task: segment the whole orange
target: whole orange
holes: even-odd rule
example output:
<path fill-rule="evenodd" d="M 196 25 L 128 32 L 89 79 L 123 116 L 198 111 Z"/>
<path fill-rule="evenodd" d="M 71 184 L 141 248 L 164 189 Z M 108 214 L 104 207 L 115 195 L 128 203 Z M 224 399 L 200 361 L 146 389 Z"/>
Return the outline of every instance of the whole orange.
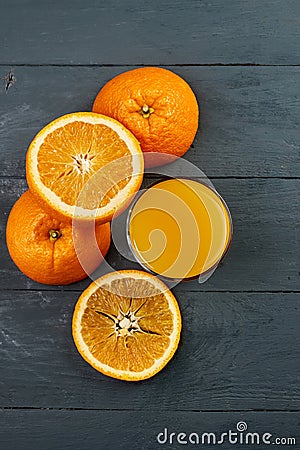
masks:
<path fill-rule="evenodd" d="M 196 98 L 191 88 L 181 77 L 166 69 L 155 67 L 144 67 L 124 72 L 107 82 L 96 97 L 93 106 L 93 111 L 115 118 L 133 133 L 138 140 L 144 153 L 146 167 L 151 167 L 163 164 L 183 155 L 190 147 L 194 139 L 198 126 L 199 109 Z"/>
<path fill-rule="evenodd" d="M 73 283 L 87 277 L 87 272 L 91 273 L 100 264 L 107 253 L 110 245 L 110 223 L 97 225 L 84 223 L 79 223 L 74 229 L 76 233 L 75 245 L 72 221 L 57 216 L 46 211 L 33 194 L 28 190 L 15 203 L 10 213 L 7 224 L 6 235 L 7 245 L 11 258 L 20 270 L 31 279 L 43 284 L 62 285 Z M 84 269 L 81 265 L 82 260 L 86 261 Z M 91 225 L 93 226 L 93 233 L 91 233 Z"/>

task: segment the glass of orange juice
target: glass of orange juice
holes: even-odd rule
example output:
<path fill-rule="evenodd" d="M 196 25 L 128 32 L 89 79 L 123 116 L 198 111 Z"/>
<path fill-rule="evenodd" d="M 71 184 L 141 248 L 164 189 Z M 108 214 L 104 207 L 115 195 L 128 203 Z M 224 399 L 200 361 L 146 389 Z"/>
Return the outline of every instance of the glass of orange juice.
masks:
<path fill-rule="evenodd" d="M 128 213 L 126 227 L 128 244 L 135 258 L 143 268 L 155 274 L 171 280 L 187 280 L 199 278 L 199 282 L 204 282 L 213 272 L 228 250 L 232 237 L 233 227 L 230 212 L 225 202 L 213 187 L 195 179 L 179 178 L 166 178 L 155 183 L 136 197 Z"/>

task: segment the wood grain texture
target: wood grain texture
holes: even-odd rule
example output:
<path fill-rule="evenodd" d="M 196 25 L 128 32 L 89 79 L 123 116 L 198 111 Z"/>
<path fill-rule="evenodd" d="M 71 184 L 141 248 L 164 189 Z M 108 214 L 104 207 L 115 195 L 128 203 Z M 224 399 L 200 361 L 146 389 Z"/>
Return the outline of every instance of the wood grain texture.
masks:
<path fill-rule="evenodd" d="M 295 67 L 177 67 L 172 69 L 190 83 L 199 101 L 201 113 L 199 129 L 193 147 L 186 153 L 186 158 L 206 172 L 208 176 L 236 176 L 240 177 L 255 176 L 276 176 L 290 177 L 299 176 L 299 126 L 300 122 L 299 107 L 299 93 L 300 69 Z M 39 129 L 58 116 L 74 111 L 91 110 L 93 101 L 100 88 L 111 78 L 129 68 L 119 68 L 19 67 L 14 70 L 17 81 L 6 94 L 4 88 L 0 93 L 0 176 L 10 176 L 25 177 L 25 155 L 29 144 Z M 0 76 L 8 72 L 9 67 L 1 67 Z"/>
<path fill-rule="evenodd" d="M 121 450 L 153 450 L 161 448 L 176 449 L 191 448 L 211 449 L 212 445 L 179 444 L 177 440 L 177 434 L 181 432 L 186 433 L 187 437 L 192 433 L 196 433 L 202 437 L 202 433 L 213 432 L 220 438 L 221 432 L 236 431 L 237 422 L 245 421 L 248 426 L 248 433 L 259 433 L 260 437 L 267 432 L 271 434 L 270 441 L 275 443 L 275 439 L 285 437 L 294 437 L 299 443 L 299 416 L 295 413 L 218 413 L 196 412 L 160 412 L 142 411 L 137 412 L 127 411 L 29 411 L 0 411 L 2 427 L 0 434 L 2 446 L 7 450 L 26 449 L 35 450 L 102 450 L 106 449 Z M 164 431 L 166 427 L 168 431 L 168 443 L 163 445 L 158 443 L 157 435 Z M 260 442 L 259 447 L 254 445 L 247 445 L 243 448 L 267 450 L 271 447 Z M 282 445 L 283 448 L 296 449 L 295 445 Z M 176 432 L 176 437 L 170 443 L 170 436 L 172 432 Z M 235 447 L 229 446 L 228 441 L 221 448 L 227 449 Z M 185 440 L 186 436 L 180 436 L 181 439 Z M 273 445 L 277 449 L 282 447 Z"/>
<path fill-rule="evenodd" d="M 299 448 L 300 373 L 299 304 L 299 179 L 299 125 L 300 5 L 298 0 L 154 0 L 150 2 L 111 0 L 62 0 L 2 0 L 0 8 L 0 183 L 0 443 L 4 450 L 76 450 L 182 448 L 179 443 L 158 445 L 155 438 L 166 426 L 170 432 L 225 432 L 244 419 L 250 432 L 272 433 L 273 437 L 297 437 L 297 445 L 272 447 L 277 448 Z M 72 311 L 79 294 L 89 283 L 89 279 L 63 288 L 39 285 L 21 274 L 10 259 L 5 242 L 5 228 L 9 210 L 25 188 L 25 156 L 27 148 L 37 131 L 50 121 L 65 113 L 91 109 L 94 97 L 104 83 L 120 72 L 143 65 L 161 65 L 178 73 L 191 85 L 199 101 L 201 112 L 200 129 L 186 158 L 208 174 L 230 207 L 234 222 L 234 238 L 229 254 L 210 280 L 201 286 L 197 282 L 181 283 L 174 289 L 183 315 L 183 334 L 177 353 L 164 370 L 152 379 L 134 384 L 113 380 L 98 373 L 82 360 L 74 346 L 71 334 Z M 113 245 L 107 259 L 113 270 L 135 266 L 120 256 Z M 12 66 L 17 82 L 5 93 L 5 77 Z M 259 449 L 266 450 L 271 447 L 259 445 Z M 145 185 L 153 180 L 147 175 Z"/>
<path fill-rule="evenodd" d="M 149 3 L 136 0 L 114 0 L 109 2 L 89 0 L 83 2 L 79 0 L 50 1 L 26 0 L 2 0 L 0 20 L 0 40 L 2 44 L 0 59 L 0 63 L 11 64 L 45 64 L 183 64 L 240 63 L 299 64 L 299 2 L 295 0 L 266 0 L 233 0 L 229 1 L 217 0 L 208 1 L 182 0 L 153 0 Z"/>
<path fill-rule="evenodd" d="M 300 344 L 298 335 L 300 315 L 299 294 L 192 293 L 175 291 L 182 312 L 183 324 L 182 338 L 177 352 L 172 360 L 161 373 L 147 381 L 132 383 L 115 380 L 98 373 L 82 360 L 73 343 L 71 333 L 71 319 L 74 305 L 79 295 L 75 292 L 53 291 L 1 291 L 0 299 L 0 407 L 28 406 L 33 407 L 165 410 L 236 410 L 264 409 L 295 410 L 300 409 L 299 375 Z"/>
<path fill-rule="evenodd" d="M 298 228 L 300 207 L 299 190 L 299 180 L 285 179 L 232 179 L 216 180 L 212 179 L 216 187 L 228 204 L 233 216 L 234 228 L 233 240 L 229 253 L 214 274 L 205 284 L 199 285 L 197 281 L 183 283 L 178 287 L 184 291 L 250 291 L 291 291 L 299 290 L 299 254 L 296 250 L 299 246 L 299 237 Z M 0 282 L 3 289 L 55 289 L 48 286 L 39 285 L 20 273 L 9 257 L 5 242 L 5 227 L 8 214 L 13 204 L 26 188 L 26 180 L 6 179 L 0 179 L 0 210 L 1 216 L 0 227 L 0 252 L 2 261 L 0 269 Z M 108 255 L 107 260 L 113 270 L 140 267 L 120 255 L 112 245 Z M 80 290 L 89 284 L 89 279 L 85 281 L 65 287 L 65 290 Z M 147 178 L 145 183 L 151 183 L 153 179 Z M 96 273 L 101 274 L 102 268 Z"/>

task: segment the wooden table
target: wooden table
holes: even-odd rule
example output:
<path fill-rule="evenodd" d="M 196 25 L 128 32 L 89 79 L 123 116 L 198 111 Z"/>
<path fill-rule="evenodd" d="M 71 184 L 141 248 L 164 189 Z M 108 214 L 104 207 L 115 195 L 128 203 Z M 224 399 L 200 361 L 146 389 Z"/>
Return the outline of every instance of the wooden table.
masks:
<path fill-rule="evenodd" d="M 140 1 L 2 0 L 0 11 L 0 76 L 5 76 L 12 67 L 17 81 L 5 92 L 3 79 L 0 95 L 0 191 L 1 223 L 0 384 L 1 450 L 77 450 L 182 448 L 176 437 L 178 433 L 226 432 L 242 420 L 248 424 L 248 432 L 271 433 L 273 438 L 296 437 L 297 445 L 274 444 L 272 448 L 300 448 L 299 279 L 299 27 L 300 5 L 298 0 L 164 0 Z M 185 157 L 204 170 L 228 203 L 233 215 L 235 231 L 231 249 L 223 264 L 206 284 L 181 283 L 173 290 L 179 302 L 183 318 L 182 340 L 174 358 L 163 371 L 152 379 L 135 384 L 111 379 L 96 372 L 82 360 L 73 345 L 70 327 L 73 307 L 81 291 L 89 284 L 89 280 L 65 287 L 52 287 L 35 283 L 20 273 L 10 259 L 5 244 L 6 219 L 13 204 L 25 189 L 25 155 L 28 145 L 38 130 L 53 119 L 65 113 L 90 109 L 95 95 L 102 85 L 115 75 L 131 68 L 145 65 L 165 66 L 185 78 L 195 91 L 201 108 L 201 125 L 192 149 Z M 132 266 L 112 246 L 107 260 L 116 270 Z M 156 436 L 165 429 L 176 434 L 174 444 L 158 444 Z M 271 448 L 266 445 L 227 445 L 220 448 Z M 218 448 L 214 446 L 199 445 L 198 448 Z M 185 448 L 198 447 L 189 443 Z"/>

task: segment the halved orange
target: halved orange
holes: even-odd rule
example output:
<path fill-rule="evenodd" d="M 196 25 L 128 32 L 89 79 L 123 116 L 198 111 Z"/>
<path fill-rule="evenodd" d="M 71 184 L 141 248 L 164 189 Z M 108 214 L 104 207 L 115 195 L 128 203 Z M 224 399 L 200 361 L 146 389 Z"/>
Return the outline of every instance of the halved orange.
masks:
<path fill-rule="evenodd" d="M 94 113 L 86 112 L 77 112 L 60 117 L 49 124 L 38 133 L 30 145 L 27 154 L 26 166 L 27 180 L 30 189 L 51 208 L 65 216 L 81 219 L 93 219 L 103 223 L 109 221 L 116 212 L 124 209 L 132 199 L 132 195 L 139 189 L 143 176 L 143 156 L 138 142 L 131 132 L 114 119 Z"/>
<path fill-rule="evenodd" d="M 72 328 L 74 342 L 81 356 L 94 368 L 100 372 L 111 377 L 129 381 L 137 381 L 152 377 L 166 365 L 175 353 L 179 343 L 181 328 L 181 316 L 177 301 L 167 286 L 156 277 L 146 272 L 135 270 L 123 270 L 121 271 L 108 273 L 92 283 L 80 296 L 76 305 L 73 317 Z"/>

